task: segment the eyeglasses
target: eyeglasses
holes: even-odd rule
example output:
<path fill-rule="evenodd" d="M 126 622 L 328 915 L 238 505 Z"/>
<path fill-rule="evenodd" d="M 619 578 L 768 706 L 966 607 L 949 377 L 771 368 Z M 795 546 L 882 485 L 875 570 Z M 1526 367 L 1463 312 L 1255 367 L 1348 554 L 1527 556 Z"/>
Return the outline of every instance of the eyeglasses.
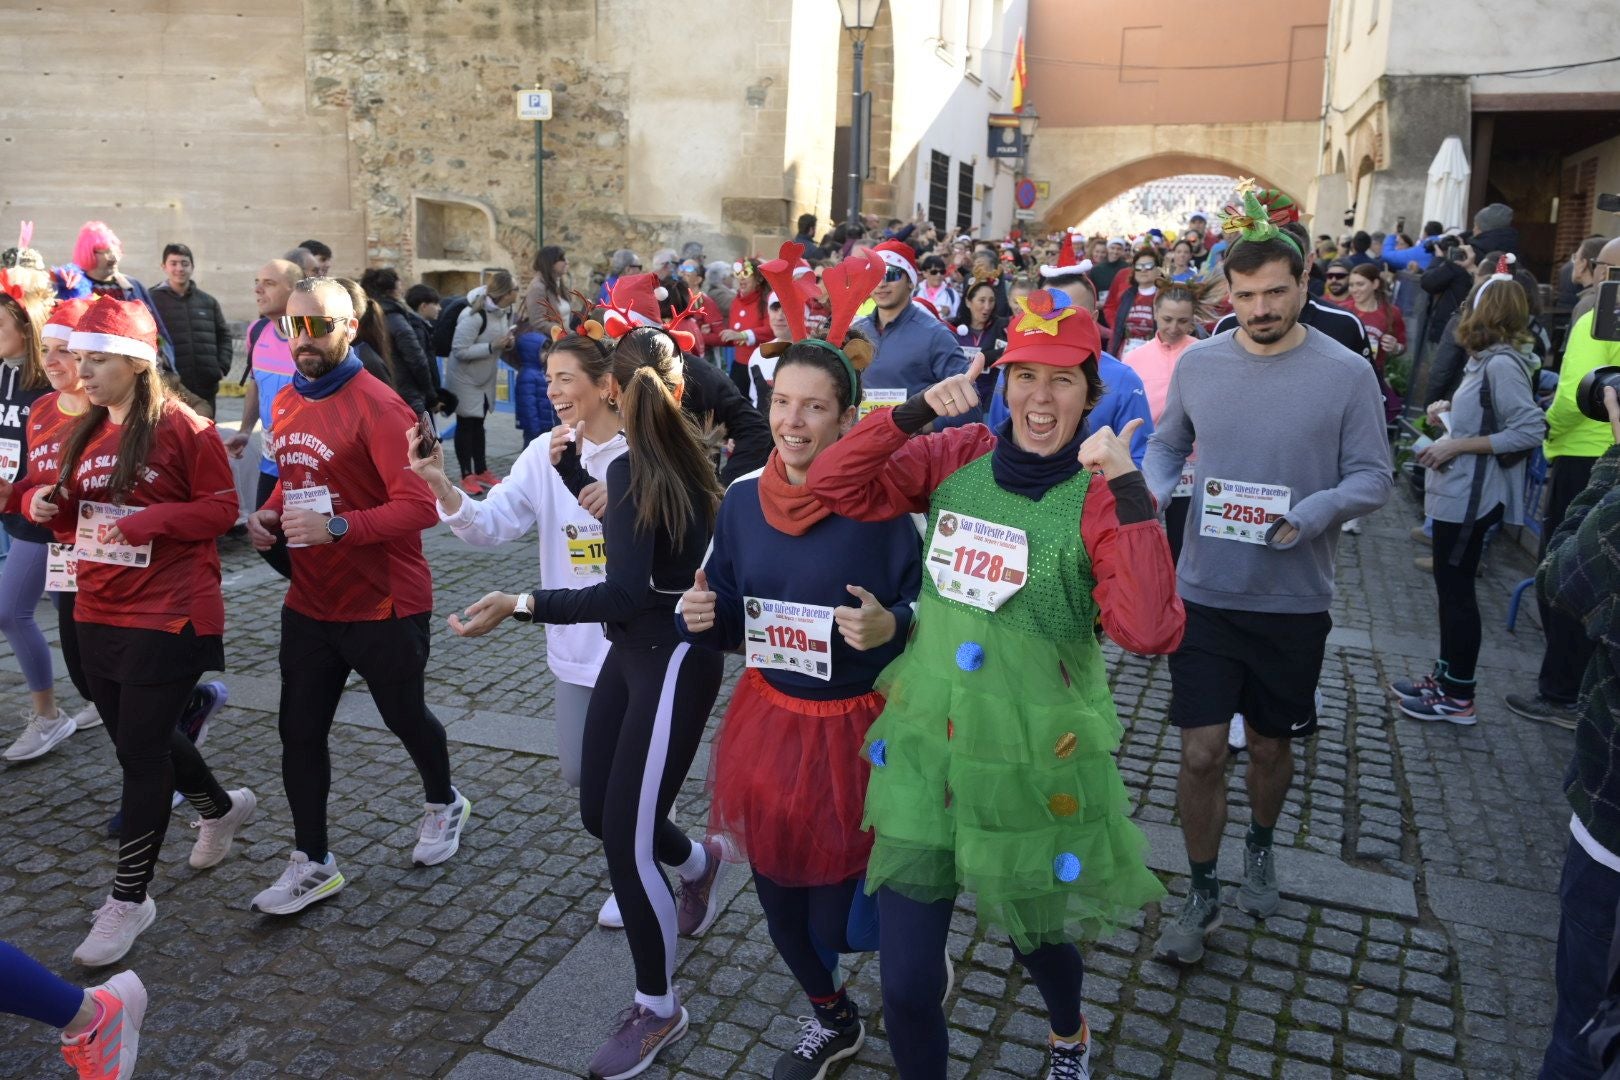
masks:
<path fill-rule="evenodd" d="M 335 332 L 338 328 L 346 326 L 350 320 L 348 317 L 306 316 L 282 315 L 277 324 L 282 336 L 289 340 L 300 335 L 315 338 L 325 337 Z"/>
<path fill-rule="evenodd" d="M 1347 273 L 1338 272 L 1340 273 L 1329 273 L 1325 274 L 1326 280 L 1346 280 L 1350 275 Z"/>
<path fill-rule="evenodd" d="M 905 271 L 897 267 L 889 267 L 886 272 L 883 280 L 887 283 L 898 282 L 909 278 Z"/>
<path fill-rule="evenodd" d="M 1158 264 L 1153 262 L 1137 262 L 1133 268 L 1137 271 L 1144 271 L 1157 269 Z"/>

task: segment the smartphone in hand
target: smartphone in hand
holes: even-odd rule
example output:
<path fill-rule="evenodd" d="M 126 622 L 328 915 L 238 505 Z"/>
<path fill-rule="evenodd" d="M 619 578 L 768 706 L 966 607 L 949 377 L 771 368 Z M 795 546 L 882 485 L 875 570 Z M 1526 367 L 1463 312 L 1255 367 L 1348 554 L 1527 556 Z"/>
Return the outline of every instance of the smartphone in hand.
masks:
<path fill-rule="evenodd" d="M 424 459 L 430 456 L 438 445 L 440 441 L 435 425 L 430 415 L 426 412 L 418 413 L 418 432 L 419 440 L 417 446 L 416 454 L 419 459 Z"/>

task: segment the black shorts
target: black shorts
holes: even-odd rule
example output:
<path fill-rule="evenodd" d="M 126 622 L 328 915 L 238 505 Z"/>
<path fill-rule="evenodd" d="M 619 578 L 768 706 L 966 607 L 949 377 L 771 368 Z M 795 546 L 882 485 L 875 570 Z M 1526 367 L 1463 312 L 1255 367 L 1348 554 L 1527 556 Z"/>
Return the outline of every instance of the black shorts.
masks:
<path fill-rule="evenodd" d="M 1329 613 L 1290 614 L 1224 610 L 1184 601 L 1187 623 L 1181 647 L 1168 659 L 1172 679 L 1171 722 L 1180 729 L 1227 724 L 1234 713 L 1242 713 L 1249 729 L 1267 738 L 1280 739 L 1307 737 L 1317 729 L 1315 695 L 1332 620 Z"/>

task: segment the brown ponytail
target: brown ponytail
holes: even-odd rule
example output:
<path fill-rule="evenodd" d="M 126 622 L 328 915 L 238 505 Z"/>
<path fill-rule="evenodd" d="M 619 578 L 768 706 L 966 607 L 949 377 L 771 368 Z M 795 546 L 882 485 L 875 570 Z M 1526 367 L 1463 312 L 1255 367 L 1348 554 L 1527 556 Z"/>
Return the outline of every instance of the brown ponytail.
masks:
<path fill-rule="evenodd" d="M 630 489 L 626 495 L 637 509 L 637 529 L 663 529 L 678 548 L 684 540 L 688 523 L 696 511 L 706 528 L 712 528 L 722 490 L 697 428 L 682 410 L 677 397 L 684 383 L 683 357 L 667 331 L 652 326 L 634 329 L 619 340 L 615 349 L 613 371 L 621 388 L 620 413 L 629 449 Z"/>

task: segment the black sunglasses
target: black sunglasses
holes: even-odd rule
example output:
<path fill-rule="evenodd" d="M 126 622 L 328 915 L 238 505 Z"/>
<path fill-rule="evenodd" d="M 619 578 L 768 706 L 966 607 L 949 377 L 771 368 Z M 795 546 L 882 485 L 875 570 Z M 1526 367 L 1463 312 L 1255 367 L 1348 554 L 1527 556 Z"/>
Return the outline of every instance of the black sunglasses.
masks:
<path fill-rule="evenodd" d="M 909 275 L 903 270 L 897 267 L 890 267 L 886 272 L 883 280 L 886 282 L 897 282 L 903 280 L 909 280 Z"/>
<path fill-rule="evenodd" d="M 1346 280 L 1350 275 L 1348 273 L 1338 272 L 1324 274 L 1327 280 Z"/>

